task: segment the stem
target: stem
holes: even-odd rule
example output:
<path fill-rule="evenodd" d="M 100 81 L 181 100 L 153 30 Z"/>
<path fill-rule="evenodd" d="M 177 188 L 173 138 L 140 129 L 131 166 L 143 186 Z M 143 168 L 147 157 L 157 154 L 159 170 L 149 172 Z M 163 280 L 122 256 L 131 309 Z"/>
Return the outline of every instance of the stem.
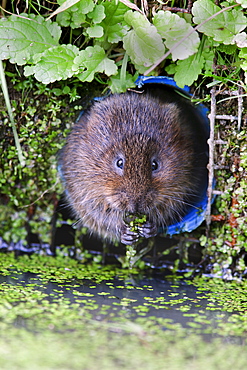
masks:
<path fill-rule="evenodd" d="M 126 79 L 127 64 L 128 60 L 128 55 L 125 51 L 124 57 L 122 61 L 122 64 L 120 72 L 120 77 L 121 85 L 124 86 L 124 82 Z"/>
<path fill-rule="evenodd" d="M 6 82 L 4 70 L 2 60 L 0 60 L 0 81 L 5 101 L 5 102 L 9 117 L 13 133 L 16 147 L 19 161 L 22 167 L 26 166 L 25 165 L 25 159 L 23 155 L 18 136 L 16 128 L 12 111 L 8 92 L 7 84 Z"/>

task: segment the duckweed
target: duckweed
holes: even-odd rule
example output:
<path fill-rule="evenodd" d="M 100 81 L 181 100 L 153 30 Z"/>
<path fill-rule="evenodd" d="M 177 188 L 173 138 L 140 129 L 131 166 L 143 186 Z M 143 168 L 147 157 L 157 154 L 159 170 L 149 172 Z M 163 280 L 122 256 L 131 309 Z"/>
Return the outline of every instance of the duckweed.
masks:
<path fill-rule="evenodd" d="M 16 368 L 18 363 L 18 369 L 95 369 L 128 368 L 145 369 L 162 369 L 164 362 L 171 369 L 230 369 L 235 360 L 234 369 L 242 369 L 246 356 L 243 350 L 247 330 L 246 301 L 246 282 L 236 281 L 228 282 L 218 279 L 198 278 L 192 281 L 174 283 L 164 279 L 156 283 L 151 279 L 139 279 L 138 274 L 131 270 L 131 280 L 128 270 L 123 270 L 113 266 L 86 265 L 66 257 L 23 256 L 16 259 L 13 254 L 1 254 L 0 277 L 0 365 L 1 369 Z M 15 359 L 9 356 L 10 351 L 15 353 Z M 23 352 L 16 348 L 24 346 Z M 60 348 L 65 348 L 61 357 Z M 54 352 L 50 354 L 50 347 Z"/>

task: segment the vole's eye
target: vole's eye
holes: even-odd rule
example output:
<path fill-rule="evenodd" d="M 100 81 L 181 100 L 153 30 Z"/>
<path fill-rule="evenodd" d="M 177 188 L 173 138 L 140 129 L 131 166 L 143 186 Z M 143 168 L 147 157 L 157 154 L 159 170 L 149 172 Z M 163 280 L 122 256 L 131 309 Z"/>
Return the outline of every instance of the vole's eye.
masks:
<path fill-rule="evenodd" d="M 119 158 L 116 162 L 116 166 L 121 169 L 123 169 L 124 163 L 122 158 Z"/>
<path fill-rule="evenodd" d="M 159 166 L 158 167 L 158 162 L 156 160 L 152 160 L 151 167 L 152 165 L 152 171 L 153 171 L 157 170 Z"/>

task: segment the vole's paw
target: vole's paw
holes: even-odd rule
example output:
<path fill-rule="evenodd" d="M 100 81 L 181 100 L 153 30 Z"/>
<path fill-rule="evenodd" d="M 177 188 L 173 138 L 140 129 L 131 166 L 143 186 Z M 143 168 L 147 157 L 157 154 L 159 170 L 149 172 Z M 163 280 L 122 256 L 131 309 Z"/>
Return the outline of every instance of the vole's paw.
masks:
<path fill-rule="evenodd" d="M 138 230 L 139 236 L 146 238 L 148 238 L 156 236 L 158 232 L 157 226 L 148 221 L 147 222 L 140 226 L 138 226 Z"/>
<path fill-rule="evenodd" d="M 131 226 L 123 225 L 121 229 L 121 243 L 125 244 L 126 245 L 131 245 L 138 241 L 139 237 L 140 237 L 138 233 L 134 231 L 133 232 Z"/>

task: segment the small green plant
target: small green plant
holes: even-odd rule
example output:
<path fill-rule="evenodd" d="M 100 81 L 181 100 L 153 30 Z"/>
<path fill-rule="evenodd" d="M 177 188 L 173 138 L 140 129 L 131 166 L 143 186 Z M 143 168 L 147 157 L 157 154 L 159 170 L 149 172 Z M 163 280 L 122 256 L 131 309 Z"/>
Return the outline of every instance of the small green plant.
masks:
<path fill-rule="evenodd" d="M 131 245 L 126 245 L 126 263 L 131 269 L 135 263 L 140 258 L 137 253 L 136 247 L 137 247 L 138 242 L 136 242 L 133 246 Z M 142 225 L 146 222 L 146 215 L 129 215 L 128 218 L 129 219 L 128 222 L 131 229 L 131 231 L 139 233 L 138 232 L 138 227 Z"/>
<path fill-rule="evenodd" d="M 126 245 L 126 256 L 124 257 L 119 257 L 118 259 L 121 263 L 123 268 L 128 268 L 133 269 L 134 265 L 138 265 L 139 268 L 143 268 L 146 266 L 141 262 L 143 261 L 140 261 L 142 257 L 152 249 L 154 243 L 153 242 L 152 238 L 148 240 L 147 246 L 143 247 L 142 246 L 142 238 L 140 238 L 132 245 Z M 147 221 L 147 217 L 148 216 L 139 214 L 133 215 L 135 214 L 129 214 L 125 221 L 127 225 L 128 224 L 132 231 L 136 232 L 138 235 L 139 231 L 138 230 L 140 226 L 142 226 Z M 138 250 L 138 246 L 141 246 L 142 248 Z"/>

